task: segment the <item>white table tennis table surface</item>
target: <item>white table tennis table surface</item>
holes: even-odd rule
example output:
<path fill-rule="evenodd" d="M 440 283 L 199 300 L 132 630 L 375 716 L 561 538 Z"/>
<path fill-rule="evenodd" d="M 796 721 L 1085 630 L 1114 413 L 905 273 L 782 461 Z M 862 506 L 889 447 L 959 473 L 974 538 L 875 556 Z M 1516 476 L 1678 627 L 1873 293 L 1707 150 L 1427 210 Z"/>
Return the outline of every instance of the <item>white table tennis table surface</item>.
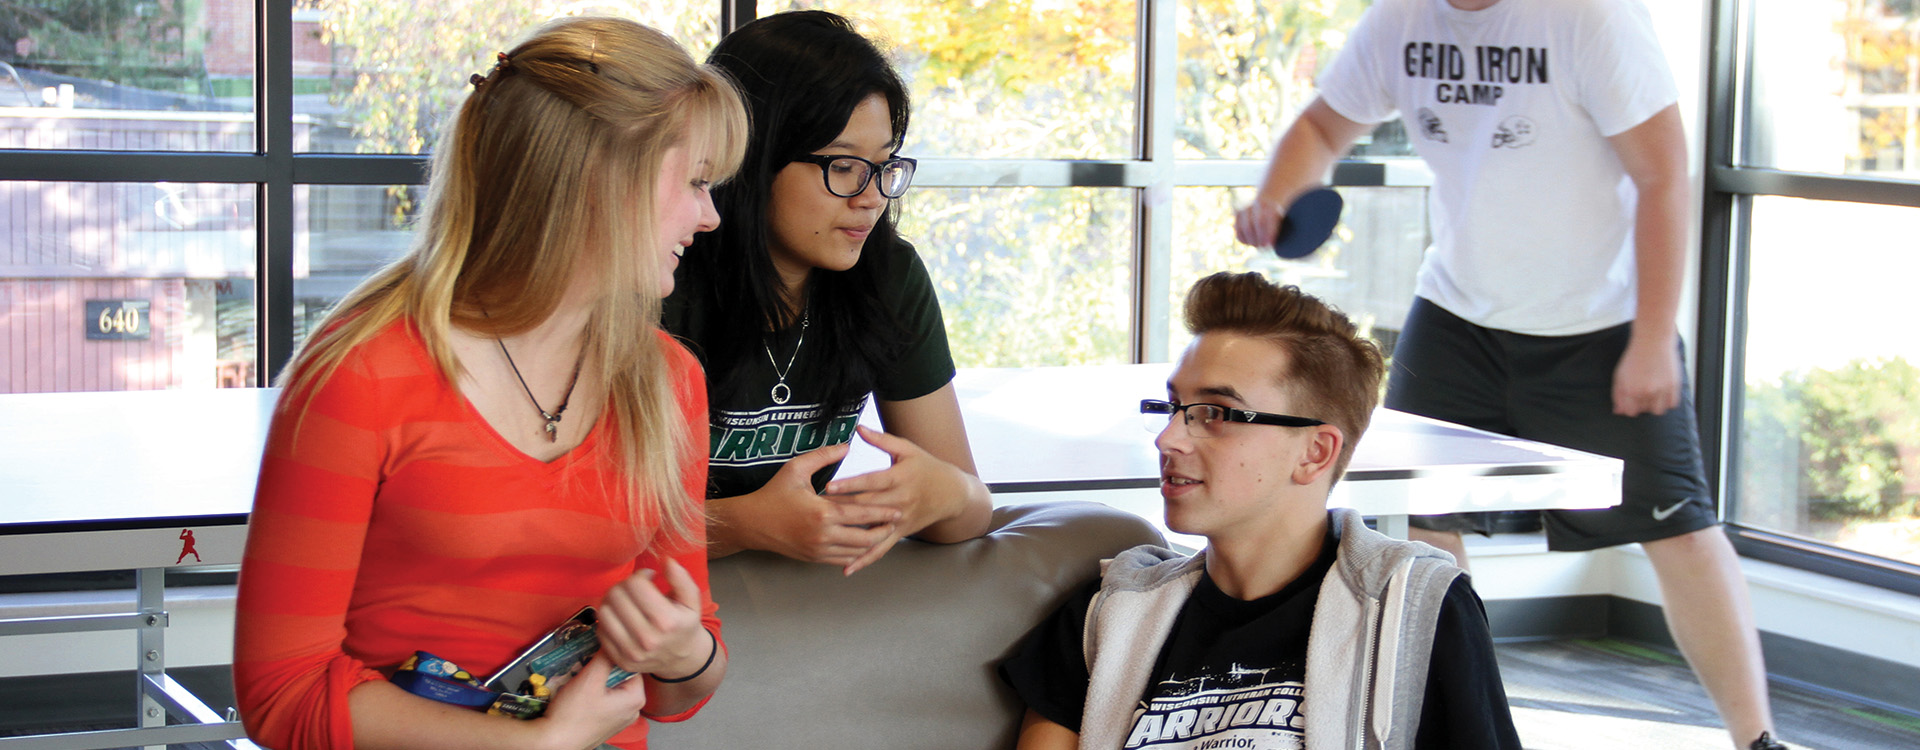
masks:
<path fill-rule="evenodd" d="M 238 562 L 276 389 L 226 389 L 0 395 L 0 574 L 173 566 L 182 548 L 181 531 L 195 531 L 195 550 L 206 564 Z M 1138 412 L 1139 399 L 1164 397 L 1169 364 L 965 369 L 954 380 L 979 473 L 1003 504 L 1048 493 L 1075 497 L 1095 492 L 1148 517 L 1157 516 L 1158 457 Z M 1605 507 L 1619 502 L 1618 460 L 1488 433 L 1383 409 L 1378 411 L 1331 503 L 1383 516 L 1459 511 Z M 885 455 L 857 440 L 841 476 L 884 467 Z"/>

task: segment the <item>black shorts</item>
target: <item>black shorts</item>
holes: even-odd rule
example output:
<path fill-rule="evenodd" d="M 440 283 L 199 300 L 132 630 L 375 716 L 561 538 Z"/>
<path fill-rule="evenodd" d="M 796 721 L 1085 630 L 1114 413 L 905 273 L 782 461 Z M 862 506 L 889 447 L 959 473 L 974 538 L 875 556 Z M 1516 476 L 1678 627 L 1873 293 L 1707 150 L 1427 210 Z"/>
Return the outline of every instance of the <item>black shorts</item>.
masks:
<path fill-rule="evenodd" d="M 1630 337 L 1630 323 L 1590 333 L 1571 336 L 1534 336 L 1485 328 L 1463 320 L 1426 299 L 1416 298 L 1394 351 L 1385 405 L 1391 408 L 1495 432 L 1623 459 L 1622 504 L 1608 509 L 1543 511 L 1550 550 L 1583 550 L 1669 538 L 1716 525 L 1718 516 L 1705 480 L 1693 403 L 1683 374 L 1680 405 L 1661 414 L 1624 417 L 1612 413 L 1612 375 Z M 1409 524 L 1424 529 L 1488 532 L 1492 523 L 1485 512 L 1410 517 Z"/>

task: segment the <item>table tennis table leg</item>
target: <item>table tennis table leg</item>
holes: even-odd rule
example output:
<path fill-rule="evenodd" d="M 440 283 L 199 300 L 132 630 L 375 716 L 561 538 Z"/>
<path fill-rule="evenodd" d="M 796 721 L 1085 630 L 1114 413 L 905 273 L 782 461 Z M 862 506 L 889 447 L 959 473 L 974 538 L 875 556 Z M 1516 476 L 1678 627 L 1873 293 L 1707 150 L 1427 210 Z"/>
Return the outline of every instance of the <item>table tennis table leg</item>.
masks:
<path fill-rule="evenodd" d="M 137 690 L 136 718 L 138 727 L 164 727 L 167 723 L 167 708 L 152 696 L 147 686 L 150 679 L 164 676 L 164 636 L 168 621 L 164 598 L 165 568 L 136 570 L 136 590 L 137 612 L 141 619 L 137 631 L 137 659 L 139 666 L 139 686 Z M 146 746 L 148 750 L 165 750 L 165 746 Z"/>
<path fill-rule="evenodd" d="M 153 734 L 170 736 L 187 732 L 207 735 L 201 741 L 224 741 L 226 747 L 252 749 L 257 747 L 244 738 L 244 731 L 238 723 L 220 716 L 184 686 L 165 673 L 165 631 L 171 622 L 165 607 L 165 568 L 136 569 L 137 632 L 139 671 L 137 689 L 137 726 L 141 729 L 158 728 Z M 166 730 L 170 716 L 179 716 L 186 724 Z M 147 750 L 166 750 L 168 745 L 144 745 Z"/>

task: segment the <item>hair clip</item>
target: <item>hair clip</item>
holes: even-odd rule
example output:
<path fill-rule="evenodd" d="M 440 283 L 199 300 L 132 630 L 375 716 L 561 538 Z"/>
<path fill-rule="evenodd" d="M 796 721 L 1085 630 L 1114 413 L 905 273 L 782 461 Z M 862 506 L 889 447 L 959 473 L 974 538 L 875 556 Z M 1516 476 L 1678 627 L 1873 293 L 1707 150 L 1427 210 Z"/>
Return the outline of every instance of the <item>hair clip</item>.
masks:
<path fill-rule="evenodd" d="M 486 77 L 476 73 L 471 75 L 469 80 L 470 84 L 477 88 L 481 87 L 486 82 Z"/>

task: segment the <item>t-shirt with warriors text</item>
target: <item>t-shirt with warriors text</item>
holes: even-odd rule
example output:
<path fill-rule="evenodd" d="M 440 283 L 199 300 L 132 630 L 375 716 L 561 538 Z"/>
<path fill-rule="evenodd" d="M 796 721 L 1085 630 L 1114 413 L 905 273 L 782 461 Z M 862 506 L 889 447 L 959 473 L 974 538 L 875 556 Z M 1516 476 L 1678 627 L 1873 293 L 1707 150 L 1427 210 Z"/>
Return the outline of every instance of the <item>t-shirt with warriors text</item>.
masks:
<path fill-rule="evenodd" d="M 805 329 L 821 323 L 810 321 L 762 336 L 761 359 L 744 370 L 745 381 L 728 398 L 720 387 L 711 387 L 709 498 L 741 496 L 759 489 L 792 457 L 825 446 L 850 442 L 867 398 L 844 404 L 827 403 L 827 384 L 806 381 L 809 359 L 825 355 L 817 343 L 809 343 Z M 873 397 L 900 402 L 924 396 L 951 382 L 955 372 L 937 296 L 927 270 L 914 248 L 904 241 L 883 250 L 867 247 L 860 262 L 879 264 L 880 296 L 907 335 L 901 355 L 881 370 Z M 693 266 L 683 266 L 673 295 L 668 298 L 664 316 L 668 331 L 687 340 L 691 349 L 704 358 L 696 342 L 705 336 L 713 318 L 708 295 L 694 293 L 706 280 L 695 277 Z M 839 467 L 834 463 L 814 475 L 815 490 L 823 488 Z M 776 403 L 776 388 L 785 401 Z M 709 362 L 709 378 L 715 377 Z"/>

